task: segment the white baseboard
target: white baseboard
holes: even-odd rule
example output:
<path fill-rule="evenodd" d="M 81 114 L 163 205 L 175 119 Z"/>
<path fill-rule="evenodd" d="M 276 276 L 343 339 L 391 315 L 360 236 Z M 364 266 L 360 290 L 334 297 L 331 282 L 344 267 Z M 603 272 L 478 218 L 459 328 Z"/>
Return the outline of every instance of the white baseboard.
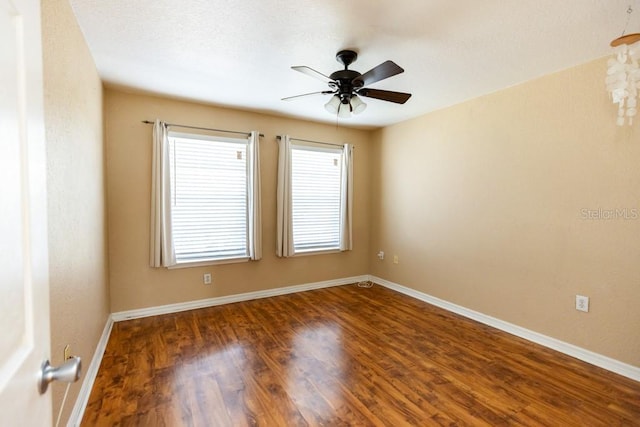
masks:
<path fill-rule="evenodd" d="M 347 278 L 337 279 L 279 288 L 233 295 L 186 302 L 146 308 L 117 312 L 112 314 L 112 317 L 115 322 L 132 319 L 184 311 L 214 306 L 281 295 L 317 289 L 344 285 L 369 280 L 369 275 L 363 275 Z"/>
<path fill-rule="evenodd" d="M 140 309 L 117 312 L 109 316 L 91 362 L 86 371 L 81 389 L 66 427 L 79 426 L 91 393 L 114 322 L 163 314 L 167 314 L 201 308 L 317 289 L 350 284 L 369 280 L 383 286 L 444 309 L 544 346 L 640 382 L 640 368 L 616 360 L 498 319 L 386 280 L 372 275 L 364 275 L 352 277 L 318 282 L 254 292 Z"/>
<path fill-rule="evenodd" d="M 92 360 L 86 370 L 80 391 L 77 398 L 69 419 L 67 423 L 67 427 L 75 427 L 79 426 L 85 410 L 101 363 L 112 328 L 114 322 L 111 315 L 109 315 L 93 356 Z"/>
<path fill-rule="evenodd" d="M 510 323 L 429 295 L 375 276 L 370 276 L 369 280 L 380 285 L 460 315 L 536 343 L 597 366 L 640 382 L 640 368 L 585 349 Z"/>

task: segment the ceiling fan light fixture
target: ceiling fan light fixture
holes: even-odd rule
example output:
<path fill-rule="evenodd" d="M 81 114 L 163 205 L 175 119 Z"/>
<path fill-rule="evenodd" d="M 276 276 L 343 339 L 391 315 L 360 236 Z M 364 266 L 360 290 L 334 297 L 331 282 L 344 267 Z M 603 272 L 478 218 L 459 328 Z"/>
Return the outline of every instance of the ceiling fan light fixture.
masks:
<path fill-rule="evenodd" d="M 357 95 L 353 95 L 350 102 L 353 113 L 354 114 L 358 114 L 362 112 L 366 109 L 367 105 L 367 104 L 362 101 Z"/>
<path fill-rule="evenodd" d="M 329 101 L 325 104 L 325 108 L 330 114 L 334 114 L 338 113 L 341 103 L 340 99 L 337 95 L 333 95 Z"/>
<path fill-rule="evenodd" d="M 338 117 L 343 118 L 347 118 L 351 117 L 351 105 L 349 104 L 340 103 L 338 111 Z"/>

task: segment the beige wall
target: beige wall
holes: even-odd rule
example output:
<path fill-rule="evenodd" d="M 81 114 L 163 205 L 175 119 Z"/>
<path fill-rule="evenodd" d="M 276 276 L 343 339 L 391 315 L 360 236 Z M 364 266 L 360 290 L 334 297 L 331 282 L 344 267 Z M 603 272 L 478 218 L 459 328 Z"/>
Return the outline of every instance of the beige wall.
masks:
<path fill-rule="evenodd" d="M 372 156 L 372 253 L 382 248 L 389 256 L 383 261 L 371 260 L 371 272 L 377 276 L 636 366 L 640 366 L 640 217 L 640 125 L 620 128 L 615 125 L 616 108 L 609 102 L 603 83 L 606 61 L 599 60 L 377 131 Z M 626 209 L 630 219 L 583 219 L 583 209 Z M 583 313 L 573 309 L 576 293 L 591 297 L 591 312 Z M 400 263 L 394 266 L 390 256 L 398 254 Z"/>
<path fill-rule="evenodd" d="M 102 85 L 68 1 L 64 0 L 47 0 L 42 3 L 43 46 L 46 138 L 47 146 L 47 175 L 49 239 L 51 340 L 51 358 L 53 366 L 62 363 L 64 346 L 69 343 L 73 354 L 81 356 L 86 369 L 93 356 L 109 312 L 106 218 L 102 116 Z M 71 386 L 61 423 L 65 425 L 82 383 L 77 382 Z M 57 417 L 66 383 L 53 383 L 53 416 Z"/>
<path fill-rule="evenodd" d="M 67 0 L 47 0 L 42 3 L 48 173 L 52 348 L 52 363 L 60 364 L 65 343 L 89 364 L 109 312 L 201 299 L 369 273 L 640 367 L 640 311 L 636 307 L 640 297 L 640 219 L 585 220 L 582 209 L 630 209 L 640 209 L 640 126 L 619 128 L 614 125 L 615 109 L 608 100 L 602 84 L 605 62 L 600 60 L 374 132 L 370 132 L 172 100 L 109 89 L 104 94 L 104 130 L 107 160 L 106 185 L 103 146 L 102 85 Z M 151 127 L 139 121 L 158 117 L 171 122 L 244 130 L 257 129 L 266 135 L 261 142 L 264 260 L 255 262 L 173 270 L 148 268 L 148 227 Z M 355 143 L 355 249 L 348 253 L 281 259 L 275 257 L 275 197 L 277 148 L 274 137 L 283 133 L 307 139 Z M 591 313 L 585 314 L 572 309 L 576 293 L 591 296 Z M 65 385 L 54 384 L 53 413 L 57 415 Z M 66 421 L 79 389 L 79 383 L 72 386 L 63 417 Z M 110 289 L 107 258 L 107 206 L 109 213 Z M 203 286 L 202 273 L 213 272 L 214 286 Z M 384 249 L 388 258 L 379 262 L 374 253 Z M 392 264 L 393 253 L 399 255 L 399 265 Z"/>
<path fill-rule="evenodd" d="M 368 273 L 367 252 L 369 248 L 369 132 L 266 115 L 123 92 L 108 88 L 105 93 L 105 116 L 107 156 L 110 279 L 112 312 L 209 298 L 360 275 Z M 148 267 L 151 144 L 152 126 L 140 122 L 156 118 L 175 123 L 243 131 L 258 130 L 266 136 L 260 142 L 261 156 L 263 223 L 263 260 L 252 262 L 168 270 L 163 268 L 157 269 Z M 354 143 L 355 196 L 354 207 L 354 251 L 341 253 L 280 259 L 275 256 L 275 238 L 277 145 L 275 136 L 284 133 L 300 138 L 322 141 Z M 202 285 L 202 274 L 210 271 L 213 276 L 213 286 Z"/>

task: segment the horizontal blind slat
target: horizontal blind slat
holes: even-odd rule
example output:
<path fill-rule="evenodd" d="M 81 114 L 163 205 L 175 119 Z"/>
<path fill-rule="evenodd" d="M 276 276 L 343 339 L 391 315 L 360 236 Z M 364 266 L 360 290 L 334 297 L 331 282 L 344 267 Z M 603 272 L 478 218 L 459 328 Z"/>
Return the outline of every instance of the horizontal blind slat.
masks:
<path fill-rule="evenodd" d="M 294 251 L 298 252 L 305 251 L 339 249 L 340 196 L 341 162 L 341 154 L 337 152 L 331 152 L 311 150 L 300 147 L 292 148 L 291 174 L 292 186 L 292 214 Z"/>
<path fill-rule="evenodd" d="M 199 140 L 195 134 L 190 137 L 170 137 L 170 155 L 172 210 L 172 228 L 176 258 L 179 263 L 247 256 L 247 226 L 248 222 L 247 201 L 247 178 L 246 145 L 242 143 L 210 140 Z"/>

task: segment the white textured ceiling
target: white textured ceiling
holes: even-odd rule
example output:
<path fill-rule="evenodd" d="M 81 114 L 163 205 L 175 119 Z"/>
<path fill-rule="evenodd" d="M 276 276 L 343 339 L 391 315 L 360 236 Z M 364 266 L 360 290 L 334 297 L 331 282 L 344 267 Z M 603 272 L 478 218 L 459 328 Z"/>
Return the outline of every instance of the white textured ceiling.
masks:
<path fill-rule="evenodd" d="M 363 73 L 389 58 L 404 68 L 405 73 L 374 84 L 374 88 L 412 93 L 413 97 L 404 105 L 363 98 L 369 107 L 361 115 L 339 120 L 342 126 L 377 127 L 394 123 L 601 57 L 609 53 L 609 41 L 621 34 L 628 16 L 626 11 L 631 1 L 636 10 L 631 16 L 628 32 L 640 32 L 640 0 L 458 0 L 83 0 L 70 0 L 102 78 L 106 83 L 153 93 L 214 104 L 334 123 L 336 118 L 325 111 L 323 105 L 328 99 L 321 96 L 284 102 L 283 97 L 328 89 L 322 82 L 289 69 L 294 65 L 306 65 L 327 75 L 341 68 L 334 58 L 338 50 L 351 47 L 359 52 L 359 58 L 350 68 Z"/>

